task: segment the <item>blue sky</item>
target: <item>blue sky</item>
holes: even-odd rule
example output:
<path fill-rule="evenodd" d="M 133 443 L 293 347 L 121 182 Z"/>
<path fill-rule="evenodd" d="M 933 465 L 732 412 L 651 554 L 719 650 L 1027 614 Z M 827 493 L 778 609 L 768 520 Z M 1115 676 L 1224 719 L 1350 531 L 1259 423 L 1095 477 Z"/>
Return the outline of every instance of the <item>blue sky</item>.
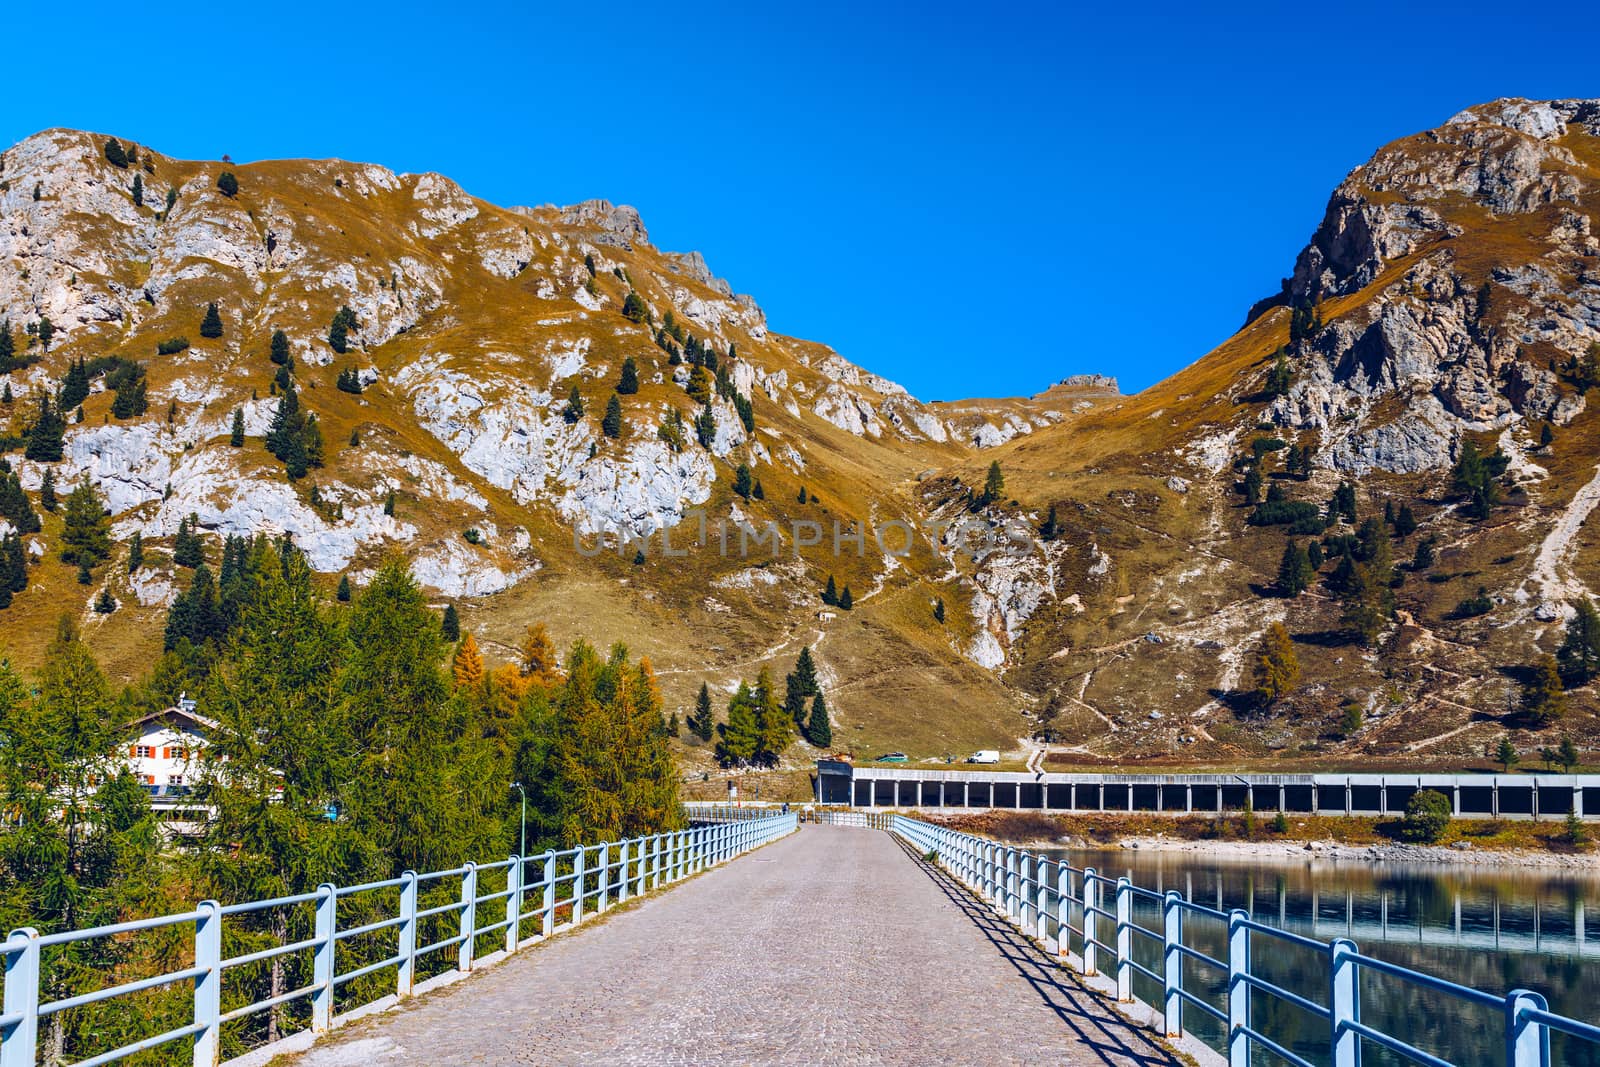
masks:
<path fill-rule="evenodd" d="M 1600 96 L 1597 68 L 1570 50 L 1591 14 L 1577 4 L 1508 8 L 1483 4 L 1233 5 L 1221 12 L 1184 4 L 1105 5 L 1088 12 L 1065 5 L 761 4 L 415 5 L 75 4 L 69 21 L 49 4 L 22 5 L 8 20 L 13 42 L 50 42 L 34 77 L 0 97 L 0 139 L 8 144 L 39 129 L 64 125 L 120 134 L 181 158 L 335 156 L 448 174 L 474 194 L 504 205 L 605 198 L 637 205 L 659 248 L 703 251 L 712 269 L 760 300 L 774 329 L 824 342 L 927 399 L 1034 393 L 1071 372 L 1112 373 L 1132 392 L 1184 366 L 1230 335 L 1254 300 L 1275 291 L 1341 177 L 1387 140 L 1441 123 L 1460 108 L 1498 96 Z"/>

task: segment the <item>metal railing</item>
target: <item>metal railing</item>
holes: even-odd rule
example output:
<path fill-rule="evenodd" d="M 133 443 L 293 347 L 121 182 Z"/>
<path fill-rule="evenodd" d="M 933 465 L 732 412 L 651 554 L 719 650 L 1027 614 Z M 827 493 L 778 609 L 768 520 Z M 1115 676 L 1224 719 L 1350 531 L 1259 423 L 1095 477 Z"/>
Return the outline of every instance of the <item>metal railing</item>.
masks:
<path fill-rule="evenodd" d="M 1183 1036 L 1186 1005 L 1212 1017 L 1223 1028 L 1223 1051 L 1231 1067 L 1249 1067 L 1257 1049 L 1298 1067 L 1317 1067 L 1312 1061 L 1274 1040 L 1253 1024 L 1251 1001 L 1258 993 L 1327 1023 L 1326 1061 L 1336 1067 L 1359 1067 L 1364 1040 L 1416 1064 L 1451 1067 L 1449 1062 L 1361 1018 L 1362 974 L 1378 975 L 1502 1014 L 1504 1022 L 1504 1063 L 1511 1067 L 1549 1067 L 1551 1032 L 1600 1046 L 1600 1027 L 1549 1011 L 1544 996 L 1522 988 L 1499 996 L 1362 954 L 1354 941 L 1344 938 L 1324 942 L 1256 921 L 1244 910 L 1225 911 L 1192 902 L 1176 891 L 1157 893 L 1117 878 L 904 816 L 893 815 L 890 829 L 930 856 L 1009 921 L 1087 977 L 1109 967 L 1119 1002 L 1134 1002 L 1133 978 L 1137 974 L 1161 987 L 1161 1004 L 1147 1006 L 1159 1011 L 1166 1036 Z M 1326 1001 L 1322 1003 L 1266 979 L 1252 959 L 1258 938 L 1277 951 L 1293 949 L 1324 961 Z M 1215 1007 L 1185 985 L 1186 961 L 1222 979 L 1225 1010 Z M 1206 924 L 1225 937 L 1225 959 L 1201 951 L 1189 928 Z M 1134 950 L 1135 936 L 1159 945 L 1159 970 L 1139 964 Z M 1134 919 L 1136 901 L 1159 908 L 1160 930 L 1139 925 Z"/>
<path fill-rule="evenodd" d="M 685 817 L 692 822 L 719 822 L 746 821 L 783 813 L 783 805 L 776 803 L 748 803 L 689 801 L 681 804 Z"/>
<path fill-rule="evenodd" d="M 805 814 L 802 820 L 825 825 L 856 827 L 884 830 L 892 830 L 894 816 L 889 813 L 830 808 L 817 808 Z"/>
<path fill-rule="evenodd" d="M 311 893 L 224 905 L 209 899 L 188 912 L 85 929 L 42 934 L 30 927 L 13 931 L 4 945 L 5 978 L 0 1020 L 0 1067 L 35 1067 L 41 1021 L 57 1013 L 162 987 L 192 983 L 192 1011 L 186 1023 L 77 1061 L 71 1067 L 95 1067 L 190 1038 L 194 1067 L 215 1067 L 221 1060 L 223 1024 L 309 998 L 311 1032 L 326 1032 L 368 1000 L 335 1014 L 335 992 L 359 979 L 394 968 L 393 992 L 373 998 L 402 1000 L 419 990 L 418 963 L 437 953 L 455 956 L 427 985 L 453 974 L 462 974 L 604 913 L 610 907 L 728 860 L 796 830 L 796 815 L 763 812 L 756 818 L 496 861 L 348 886 L 324 884 Z M 122 939 L 160 928 L 192 926 L 192 966 L 56 1000 L 41 1001 L 43 952 L 48 948 L 108 938 Z M 235 916 L 306 905 L 314 909 L 314 933 L 311 937 L 224 958 L 223 924 Z M 312 980 L 308 985 L 223 1011 L 223 983 L 229 970 L 309 952 Z M 393 929 L 395 950 L 374 962 L 340 971 L 341 944 Z M 375 920 L 340 928 L 339 903 L 355 900 L 363 913 L 393 911 Z M 448 887 L 451 882 L 460 886 L 442 905 L 418 907 L 424 887 Z M 503 950 L 476 959 L 479 940 L 503 931 Z M 425 931 L 441 924 L 454 932 L 430 943 L 421 943 Z M 500 902 L 504 917 L 486 923 L 479 908 Z M 484 892 L 479 878 L 488 873 L 504 888 Z M 531 923 L 534 934 L 524 939 L 524 927 Z"/>

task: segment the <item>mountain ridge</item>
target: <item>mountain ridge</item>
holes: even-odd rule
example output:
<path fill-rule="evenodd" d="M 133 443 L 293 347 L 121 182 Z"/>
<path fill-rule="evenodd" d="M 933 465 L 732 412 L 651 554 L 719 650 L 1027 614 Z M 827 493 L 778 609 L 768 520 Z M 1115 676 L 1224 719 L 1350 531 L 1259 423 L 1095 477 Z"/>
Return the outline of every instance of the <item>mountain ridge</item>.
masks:
<path fill-rule="evenodd" d="M 1559 640 L 1559 622 L 1600 575 L 1588 534 L 1596 420 L 1572 369 L 1600 334 L 1600 262 L 1589 218 L 1600 205 L 1600 133 L 1595 102 L 1500 100 L 1383 147 L 1341 182 L 1278 299 L 1256 307 L 1241 332 L 1176 375 L 1129 396 L 1104 376 L 1072 376 L 1029 397 L 924 402 L 823 345 L 769 332 L 758 304 L 713 274 L 701 254 L 657 251 L 638 212 L 605 200 L 502 210 L 442 178 L 338 161 L 226 164 L 173 161 L 138 146 L 131 166 L 108 160 L 103 136 L 51 130 L 0 155 L 0 308 L 17 320 L 62 316 L 50 351 L 24 337 L 7 416 L 15 437 L 76 358 L 139 360 L 149 381 L 150 415 L 117 420 L 98 376 L 65 440 L 59 482 L 93 478 L 114 510 L 119 540 L 140 532 L 155 561 L 123 577 L 114 561 L 83 591 L 52 557 L 53 519 L 35 541 L 38 581 L 0 621 L 22 653 L 50 610 L 75 600 L 124 672 L 148 659 L 148 627 L 188 578 L 161 554 L 186 514 L 208 533 L 289 532 L 323 573 L 360 582 L 378 554 L 399 550 L 491 649 L 513 650 L 525 621 L 549 621 L 555 634 L 643 642 L 680 704 L 705 680 L 724 690 L 755 667 L 816 644 L 845 747 L 902 747 L 932 756 L 1037 737 L 1076 760 L 1466 759 L 1493 730 L 1520 728 L 1504 711 L 1527 664 Z M 1300 598 L 1272 594 L 1285 528 L 1261 524 L 1239 489 L 1252 466 L 1263 488 L 1319 511 L 1348 484 L 1359 520 L 1412 507 L 1421 529 L 1393 535 L 1397 554 L 1433 537 L 1439 563 L 1396 572 L 1395 610 L 1370 645 L 1346 639 L 1328 565 Z M 637 540 L 691 528 L 702 519 L 785 530 L 769 559 L 730 559 L 701 544 L 684 560 L 581 553 L 573 534 Z M 298 398 L 319 417 L 327 464 L 294 481 L 262 447 L 279 404 L 267 339 L 287 330 Z M 1288 624 L 1304 661 L 1304 684 L 1265 713 L 1248 700 L 1255 646 L 1272 622 Z M 934 531 L 903 558 L 799 544 L 796 521 L 851 531 L 895 521 Z M 1468 519 L 1448 472 L 1469 441 L 1506 462 L 1486 518 Z M 601 425 L 625 359 L 638 367 L 638 392 L 620 394 L 617 437 Z M 1595 735 L 1593 698 L 1579 686 L 1563 729 Z M 842 613 L 817 599 L 826 578 L 854 588 L 855 610 Z M 340 306 L 352 309 L 347 352 L 329 346 L 330 322 Z M 1337 550 L 1361 525 L 1338 517 L 1316 538 Z M 131 609 L 97 620 L 88 606 L 103 587 Z M 223 337 L 195 336 L 208 303 L 219 305 Z M 15 460 L 23 488 L 37 494 L 45 464 Z M 191 346 L 164 358 L 153 343 L 182 332 Z M 1355 732 L 1336 725 L 1352 703 L 1371 719 Z M 1005 471 L 1001 494 L 981 493 L 991 461 Z M 1457 615 L 1482 584 L 1489 613 Z M 243 446 L 227 444 L 233 410 L 243 423 Z M 150 179 L 142 206 L 128 190 L 135 174 Z M 1290 445 L 1306 457 L 1304 471 L 1283 468 Z M 736 492 L 742 464 L 761 494 Z M 231 166 L 238 190 L 216 187 Z M 565 407 L 575 386 L 587 410 Z"/>

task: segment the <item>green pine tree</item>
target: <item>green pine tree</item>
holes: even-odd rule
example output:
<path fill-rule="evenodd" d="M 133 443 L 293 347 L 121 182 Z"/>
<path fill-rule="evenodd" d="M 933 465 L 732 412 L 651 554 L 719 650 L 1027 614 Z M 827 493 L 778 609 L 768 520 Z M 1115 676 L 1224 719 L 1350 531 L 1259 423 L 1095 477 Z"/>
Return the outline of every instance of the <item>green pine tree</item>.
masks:
<path fill-rule="evenodd" d="M 1600 675 L 1600 612 L 1588 596 L 1580 596 L 1572 601 L 1573 614 L 1566 624 L 1566 633 L 1557 655 L 1562 677 L 1572 685 L 1584 685 Z"/>
<path fill-rule="evenodd" d="M 1285 350 L 1280 348 L 1277 353 L 1273 367 L 1269 371 L 1266 382 L 1265 392 L 1267 396 L 1276 397 L 1286 395 L 1293 380 L 1293 371 L 1288 362 Z"/>
<path fill-rule="evenodd" d="M 1545 654 L 1534 665 L 1532 678 L 1524 685 L 1521 704 L 1522 713 L 1537 727 L 1542 727 L 1562 718 L 1566 710 L 1566 699 L 1555 657 Z"/>
<path fill-rule="evenodd" d="M 756 718 L 753 695 L 748 683 L 742 682 L 729 703 L 727 717 L 720 729 L 721 736 L 716 747 L 717 759 L 725 766 L 747 764 L 754 760 L 759 749 L 760 735 Z"/>
<path fill-rule="evenodd" d="M 58 505 L 57 491 L 54 472 L 53 468 L 46 468 L 43 474 L 39 491 L 40 506 L 44 511 L 53 513 Z"/>
<path fill-rule="evenodd" d="M 1287 597 L 1296 597 L 1308 589 L 1315 573 L 1306 551 L 1291 539 L 1286 545 L 1280 564 L 1277 580 L 1277 587 L 1281 595 Z"/>
<path fill-rule="evenodd" d="M 562 413 L 565 421 L 571 424 L 576 423 L 584 414 L 584 403 L 578 386 L 575 382 L 570 390 L 568 399 Z"/>
<path fill-rule="evenodd" d="M 815 666 L 809 646 L 802 648 L 793 671 L 786 676 L 784 707 L 793 720 L 797 729 L 804 728 L 808 698 L 820 691 Z"/>
<path fill-rule="evenodd" d="M 696 438 L 699 444 L 703 447 L 709 449 L 713 446 L 716 437 L 717 425 L 715 414 L 709 403 L 705 403 L 702 407 L 694 422 Z"/>
<path fill-rule="evenodd" d="M 702 741 L 711 741 L 715 731 L 715 724 L 712 701 L 707 683 L 703 683 L 697 696 L 695 710 L 688 718 L 687 723 L 691 732 Z"/>
<path fill-rule="evenodd" d="M 461 639 L 459 616 L 454 604 L 447 604 L 443 613 L 440 626 L 442 639 L 452 645 Z"/>
<path fill-rule="evenodd" d="M 194 568 L 204 564 L 204 544 L 202 538 L 194 529 L 198 522 L 198 515 L 192 514 L 181 518 L 178 530 L 174 540 L 173 557 L 174 564 L 181 567 Z"/>
<path fill-rule="evenodd" d="M 58 393 L 56 402 L 58 410 L 66 411 L 78 407 L 89 396 L 90 382 L 86 365 L 81 357 L 71 363 Z"/>
<path fill-rule="evenodd" d="M 785 712 L 778 698 L 770 668 L 764 666 L 759 673 L 757 683 L 753 692 L 754 710 L 758 736 L 757 761 L 766 766 L 775 766 L 794 738 L 796 728 L 793 717 Z"/>
<path fill-rule="evenodd" d="M 48 395 L 41 395 L 39 412 L 33 424 L 25 434 L 25 458 L 38 462 L 56 462 L 62 458 L 65 422 L 56 410 L 52 408 Z"/>
<path fill-rule="evenodd" d="M 202 337 L 214 339 L 223 337 L 224 327 L 216 302 L 210 302 L 202 319 L 199 331 Z"/>
<path fill-rule="evenodd" d="M 636 363 L 633 357 L 629 356 L 624 359 L 616 392 L 625 395 L 637 394 L 639 388 L 639 382 Z"/>
<path fill-rule="evenodd" d="M 231 171 L 223 171 L 215 182 L 218 189 L 224 196 L 231 198 L 237 195 L 239 187 L 237 179 Z"/>
<path fill-rule="evenodd" d="M 602 420 L 602 432 L 608 437 L 615 439 L 621 436 L 623 427 L 621 403 L 617 393 L 613 392 L 608 400 Z"/>
<path fill-rule="evenodd" d="M 809 742 L 818 749 L 826 749 L 832 746 L 832 736 L 828 710 L 823 694 L 819 691 L 813 698 L 810 711 L 810 716 L 806 724 L 805 733 Z"/>
<path fill-rule="evenodd" d="M 230 446 L 236 448 L 243 447 L 245 440 L 245 424 L 242 409 L 235 409 L 232 419 L 230 438 Z"/>
<path fill-rule="evenodd" d="M 347 352 L 349 347 L 349 333 L 357 328 L 358 322 L 356 315 L 347 305 L 343 305 L 332 318 L 327 338 L 329 344 L 336 353 L 343 354 Z"/>
<path fill-rule="evenodd" d="M 275 329 L 271 337 L 269 358 L 273 364 L 281 366 L 289 366 L 292 361 L 289 340 L 285 332 L 281 329 Z"/>
<path fill-rule="evenodd" d="M 1373 567 L 1367 564 L 1352 564 L 1348 584 L 1341 598 L 1343 607 L 1341 621 L 1350 628 L 1363 645 L 1370 646 L 1387 624 L 1393 610 L 1393 594 L 1387 582 L 1381 581 Z"/>
<path fill-rule="evenodd" d="M 110 533 L 110 520 L 103 502 L 90 481 L 85 477 L 66 498 L 60 556 L 64 562 L 77 564 L 82 568 L 91 568 L 109 557 L 111 548 Z"/>

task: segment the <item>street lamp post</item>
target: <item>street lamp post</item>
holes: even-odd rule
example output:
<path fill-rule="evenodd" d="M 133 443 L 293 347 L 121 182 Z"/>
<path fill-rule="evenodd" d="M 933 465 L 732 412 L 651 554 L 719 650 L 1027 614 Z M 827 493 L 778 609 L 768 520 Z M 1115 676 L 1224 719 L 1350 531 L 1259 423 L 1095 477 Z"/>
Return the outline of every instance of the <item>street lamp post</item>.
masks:
<path fill-rule="evenodd" d="M 521 795 L 521 812 L 519 846 L 519 859 L 527 856 L 526 844 L 526 792 L 521 782 L 513 782 L 512 787 L 518 790 Z"/>

